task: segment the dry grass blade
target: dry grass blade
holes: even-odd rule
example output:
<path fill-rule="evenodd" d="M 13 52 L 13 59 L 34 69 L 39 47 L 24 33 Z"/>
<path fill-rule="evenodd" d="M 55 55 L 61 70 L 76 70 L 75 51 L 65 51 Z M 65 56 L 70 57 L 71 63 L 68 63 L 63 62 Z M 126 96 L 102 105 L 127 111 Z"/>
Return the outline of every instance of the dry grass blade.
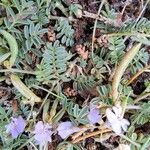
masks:
<path fill-rule="evenodd" d="M 150 66 L 150 65 L 148 65 L 146 66 L 140 70 L 128 81 L 127 85 L 131 84 L 134 80 L 144 72 L 147 71 L 148 68 L 149 70 Z"/>
<path fill-rule="evenodd" d="M 110 132 L 112 131 L 109 129 L 104 129 L 102 130 L 96 131 L 88 134 L 84 136 L 80 137 L 77 139 L 71 142 L 73 143 L 77 143 L 90 137 L 94 136 L 105 133 Z"/>
<path fill-rule="evenodd" d="M 94 25 L 93 33 L 92 38 L 92 57 L 93 57 L 94 43 L 95 39 L 95 35 L 96 29 L 98 18 L 96 18 Z M 100 13 L 101 9 L 102 9 L 103 5 L 105 2 L 105 0 L 102 0 L 101 5 L 100 3 L 99 9 L 97 14 L 99 17 Z"/>

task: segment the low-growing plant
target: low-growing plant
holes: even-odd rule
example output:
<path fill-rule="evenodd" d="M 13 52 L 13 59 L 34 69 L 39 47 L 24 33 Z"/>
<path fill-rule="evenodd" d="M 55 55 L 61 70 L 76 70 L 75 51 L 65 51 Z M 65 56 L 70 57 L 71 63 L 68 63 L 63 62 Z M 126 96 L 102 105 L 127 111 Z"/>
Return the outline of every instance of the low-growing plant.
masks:
<path fill-rule="evenodd" d="M 149 63 L 150 27 L 148 1 L 140 1 L 136 2 L 130 1 L 112 1 L 88 2 L 82 1 L 54 0 L 1 0 L 0 3 L 0 150 L 31 150 L 49 150 L 53 149 L 60 150 L 70 150 L 93 149 L 105 149 L 144 150 L 149 149 L 150 145 L 149 127 L 150 119 L 150 102 L 148 102 L 150 95 L 150 86 L 149 77 L 150 67 Z M 135 7 L 135 3 L 140 4 Z"/>

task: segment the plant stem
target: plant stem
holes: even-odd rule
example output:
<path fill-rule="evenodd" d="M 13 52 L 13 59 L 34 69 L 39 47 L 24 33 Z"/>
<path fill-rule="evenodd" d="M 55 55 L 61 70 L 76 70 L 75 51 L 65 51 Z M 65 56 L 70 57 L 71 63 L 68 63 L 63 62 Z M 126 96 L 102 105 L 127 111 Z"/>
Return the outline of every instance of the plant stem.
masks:
<path fill-rule="evenodd" d="M 147 0 L 144 6 L 143 7 L 143 8 L 138 17 L 136 20 L 136 24 L 137 23 L 143 14 L 143 13 L 145 10 L 150 0 Z M 134 27 L 136 25 L 135 23 Z"/>
<path fill-rule="evenodd" d="M 92 59 L 93 57 L 94 46 L 95 36 L 96 30 L 98 19 L 97 17 L 95 20 L 93 32 L 92 39 Z M 98 17 L 100 14 L 100 12 L 104 4 L 105 0 L 102 0 L 101 5 L 100 3 L 99 9 L 97 15 Z"/>
<path fill-rule="evenodd" d="M 150 140 L 150 135 L 142 146 L 140 150 L 144 150 L 149 146 Z"/>
<path fill-rule="evenodd" d="M 22 70 L 16 69 L 10 68 L 12 69 L 2 69 L 1 68 L 0 73 L 7 72 L 9 72 L 16 73 L 14 72 L 19 73 L 29 74 L 36 75 L 36 71 L 32 71 Z"/>
<path fill-rule="evenodd" d="M 29 143 L 35 138 L 33 137 L 32 137 L 29 139 L 23 144 L 18 148 L 16 149 L 19 150 L 20 150 Z"/>
<path fill-rule="evenodd" d="M 109 37 L 116 36 L 139 36 L 139 34 L 142 38 L 142 36 L 145 37 L 150 37 L 150 34 L 139 33 L 129 32 L 122 32 L 124 33 L 118 32 L 120 33 L 111 33 L 105 34 Z"/>
<path fill-rule="evenodd" d="M 128 141 L 139 148 L 141 145 L 131 140 L 131 139 L 124 135 L 121 135 L 122 138 Z"/>
<path fill-rule="evenodd" d="M 146 66 L 140 70 L 128 81 L 127 85 L 131 84 L 136 78 L 144 72 L 147 71 L 148 68 L 149 70 L 150 66 L 149 64 L 148 66 Z"/>
<path fill-rule="evenodd" d="M 139 102 L 140 100 L 144 99 L 149 96 L 150 96 L 150 93 L 146 93 L 146 94 L 140 96 L 134 100 L 134 104 Z"/>
<path fill-rule="evenodd" d="M 47 92 L 56 97 L 60 99 L 63 99 L 63 97 L 59 96 L 56 94 L 42 87 L 36 85 L 32 86 L 38 89 L 42 89 L 42 90 Z"/>
<path fill-rule="evenodd" d="M 109 129 L 104 129 L 106 130 L 101 130 L 90 133 L 84 136 L 80 137 L 77 139 L 71 142 L 73 143 L 74 143 L 74 144 L 79 142 L 87 138 L 101 134 L 112 131 Z"/>

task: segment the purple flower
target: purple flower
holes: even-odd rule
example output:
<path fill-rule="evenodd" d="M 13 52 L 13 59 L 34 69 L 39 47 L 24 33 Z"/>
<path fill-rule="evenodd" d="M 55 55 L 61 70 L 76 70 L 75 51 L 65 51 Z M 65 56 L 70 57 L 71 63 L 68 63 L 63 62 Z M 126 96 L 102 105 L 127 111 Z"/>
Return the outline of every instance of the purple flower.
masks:
<path fill-rule="evenodd" d="M 64 139 L 68 137 L 72 134 L 81 130 L 81 129 L 73 125 L 73 123 L 69 121 L 64 122 L 60 123 L 57 129 L 58 133 L 62 139 Z"/>
<path fill-rule="evenodd" d="M 51 137 L 52 133 L 51 128 L 52 128 L 48 123 L 44 124 L 42 123 L 44 122 L 40 121 L 35 125 L 35 130 L 33 131 L 34 135 L 35 133 L 34 138 L 39 145 L 45 145 L 47 143 L 52 141 Z"/>
<path fill-rule="evenodd" d="M 6 132 L 10 134 L 11 134 L 12 138 L 17 138 L 19 134 L 20 134 L 24 131 L 25 127 L 26 124 L 24 119 L 20 116 L 17 118 L 13 118 L 12 116 L 11 122 L 5 126 L 6 128 Z"/>
<path fill-rule="evenodd" d="M 122 134 L 125 130 L 126 132 L 127 128 L 129 125 L 130 124 L 128 120 L 123 118 L 122 113 L 122 108 L 119 106 L 114 106 L 112 109 L 108 108 L 106 110 L 107 121 L 106 125 L 109 127 L 111 127 L 114 132 L 119 135 L 120 134 Z"/>
<path fill-rule="evenodd" d="M 91 105 L 90 108 L 90 110 L 87 117 L 88 117 L 89 123 L 92 124 L 99 123 L 100 119 L 101 121 L 101 117 L 98 107 L 97 109 L 95 105 Z"/>

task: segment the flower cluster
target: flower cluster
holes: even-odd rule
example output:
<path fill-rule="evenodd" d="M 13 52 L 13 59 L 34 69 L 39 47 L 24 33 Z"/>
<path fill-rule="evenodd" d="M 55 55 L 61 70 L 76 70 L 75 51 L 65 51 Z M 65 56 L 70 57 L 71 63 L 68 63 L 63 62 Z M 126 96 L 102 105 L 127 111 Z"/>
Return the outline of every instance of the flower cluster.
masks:
<path fill-rule="evenodd" d="M 129 126 L 129 121 L 123 118 L 122 115 L 122 111 L 121 107 L 115 106 L 114 107 L 106 109 L 106 115 L 107 119 L 105 123 L 105 124 L 107 127 L 112 129 L 115 133 L 119 135 L 126 131 L 128 126 Z M 37 144 L 40 145 L 44 145 L 48 143 L 48 142 L 52 142 L 52 134 L 56 132 L 54 132 L 52 131 L 53 127 L 47 123 L 42 123 L 44 122 L 40 121 L 36 123 L 34 130 L 32 133 L 34 134 L 34 138 Z M 24 119 L 20 116 L 17 118 L 12 118 L 10 123 L 7 125 L 6 126 L 6 132 L 10 134 L 13 137 L 11 138 L 16 138 L 24 131 L 25 127 L 26 124 Z M 73 133 L 81 131 L 82 129 L 78 127 L 71 122 L 70 121 L 60 122 L 56 130 L 61 138 L 64 139 L 68 138 Z M 100 122 L 102 118 L 99 110 L 96 105 L 91 105 L 89 109 L 87 117 L 90 125 L 95 125 L 96 123 L 100 123 Z"/>

